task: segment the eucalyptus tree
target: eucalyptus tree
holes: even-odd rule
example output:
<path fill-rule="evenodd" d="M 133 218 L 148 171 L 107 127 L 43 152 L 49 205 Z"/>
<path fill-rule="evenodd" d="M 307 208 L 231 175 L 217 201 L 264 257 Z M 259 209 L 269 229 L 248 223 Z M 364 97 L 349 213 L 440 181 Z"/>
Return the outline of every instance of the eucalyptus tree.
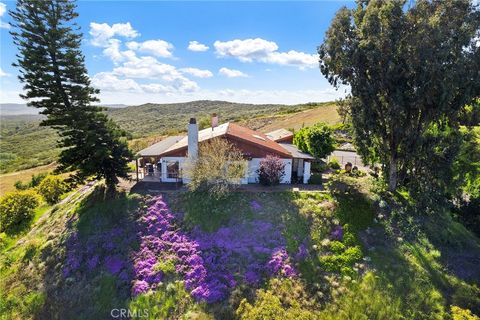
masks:
<path fill-rule="evenodd" d="M 351 87 L 350 112 L 356 144 L 361 155 L 369 162 L 382 162 L 384 169 L 384 176 L 390 190 L 394 191 L 401 185 L 422 192 L 428 191 L 437 192 L 446 187 L 451 179 L 451 167 L 459 148 L 458 138 L 459 118 L 465 105 L 480 95 L 480 55 L 479 51 L 480 13 L 472 2 L 457 0 L 427 1 L 423 0 L 412 2 L 401 1 L 360 0 L 353 9 L 343 8 L 337 12 L 326 34 L 325 40 L 318 48 L 321 72 L 333 86 L 346 85 Z"/>

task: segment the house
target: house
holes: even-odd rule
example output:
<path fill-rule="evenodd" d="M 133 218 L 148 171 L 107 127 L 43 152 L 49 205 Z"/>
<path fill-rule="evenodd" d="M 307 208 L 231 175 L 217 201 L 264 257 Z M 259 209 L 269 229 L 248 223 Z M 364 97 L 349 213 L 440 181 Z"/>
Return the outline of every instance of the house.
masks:
<path fill-rule="evenodd" d="M 191 118 L 188 127 L 188 134 L 184 136 L 171 136 L 137 153 L 137 178 L 141 175 L 145 180 L 167 182 L 183 182 L 188 183 L 189 179 L 184 169 L 188 159 L 198 157 L 198 145 L 216 137 L 226 139 L 243 153 L 244 158 L 247 163 L 247 169 L 241 183 L 245 184 L 258 182 L 257 170 L 262 159 L 269 155 L 278 156 L 285 164 L 285 175 L 280 183 L 307 183 L 310 177 L 311 161 L 315 159 L 310 155 L 302 152 L 292 144 L 293 133 L 284 129 L 276 130 L 266 134 L 229 122 L 218 125 L 218 119 L 215 114 L 212 118 L 212 127 L 204 129 L 199 131 L 195 118 Z"/>

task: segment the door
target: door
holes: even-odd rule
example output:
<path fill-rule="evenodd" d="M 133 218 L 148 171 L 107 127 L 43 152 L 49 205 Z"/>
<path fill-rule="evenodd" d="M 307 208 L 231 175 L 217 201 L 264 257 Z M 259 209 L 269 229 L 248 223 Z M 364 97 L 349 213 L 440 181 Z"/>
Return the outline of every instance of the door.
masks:
<path fill-rule="evenodd" d="M 171 182 L 175 182 L 178 180 L 179 176 L 179 161 L 173 160 L 167 160 L 166 163 L 166 176 L 167 180 L 165 180 Z"/>

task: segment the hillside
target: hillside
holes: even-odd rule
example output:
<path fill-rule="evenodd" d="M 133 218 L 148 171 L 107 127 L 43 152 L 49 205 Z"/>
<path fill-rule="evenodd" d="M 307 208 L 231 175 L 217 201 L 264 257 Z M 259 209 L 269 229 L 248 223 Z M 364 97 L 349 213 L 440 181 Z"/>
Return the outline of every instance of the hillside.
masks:
<path fill-rule="evenodd" d="M 101 187 L 85 186 L 43 215 L 28 233 L 14 242 L 8 241 L 0 250 L 0 319 L 109 319 L 112 308 L 127 308 L 134 312 L 148 311 L 144 319 L 340 319 L 450 319 L 454 315 L 480 312 L 480 240 L 450 218 L 446 212 L 439 212 L 434 216 L 415 217 L 397 210 L 398 203 L 391 198 L 369 191 L 372 186 L 370 178 L 354 178 L 337 176 L 332 179 L 338 186 L 323 192 L 238 192 L 218 202 L 178 190 L 158 195 L 127 193 L 108 198 Z"/>
<path fill-rule="evenodd" d="M 0 172 L 8 172 L 20 170 L 48 164 L 55 161 L 59 151 L 56 146 L 57 135 L 54 130 L 47 127 L 41 127 L 39 124 L 43 116 L 39 115 L 19 115 L 15 116 L 0 116 Z"/>
<path fill-rule="evenodd" d="M 107 113 L 124 129 L 132 134 L 134 138 L 156 136 L 184 131 L 189 118 L 196 117 L 201 121 L 208 123 L 210 115 L 215 112 L 220 116 L 220 122 L 250 120 L 257 117 L 270 117 L 269 123 L 272 127 L 275 121 L 280 121 L 288 127 L 300 126 L 305 122 L 314 120 L 331 122 L 335 117 L 336 112 L 330 103 L 309 104 L 301 105 L 266 105 L 242 104 L 219 101 L 194 101 L 194 102 L 171 104 L 149 104 L 119 108 L 107 108 Z M 14 116 L 0 116 L 0 173 L 16 171 L 48 164 L 55 160 L 59 152 L 55 145 L 57 137 L 54 131 L 48 128 L 39 126 L 42 115 L 18 115 Z M 307 114 L 299 113 L 298 119 L 293 115 L 306 110 L 311 112 Z"/>
<path fill-rule="evenodd" d="M 251 104 L 235 103 L 223 101 L 193 101 L 195 102 L 168 104 L 147 104 L 119 109 L 109 109 L 108 113 L 121 127 L 137 137 L 155 134 L 161 134 L 178 131 L 184 131 L 188 122 L 189 118 L 194 117 L 198 119 L 206 118 L 210 118 L 212 113 L 217 113 L 221 122 L 244 120 L 266 115 L 273 115 L 281 113 L 291 113 L 326 105 L 326 103 L 297 105 L 285 105 L 267 104 L 263 105 Z"/>

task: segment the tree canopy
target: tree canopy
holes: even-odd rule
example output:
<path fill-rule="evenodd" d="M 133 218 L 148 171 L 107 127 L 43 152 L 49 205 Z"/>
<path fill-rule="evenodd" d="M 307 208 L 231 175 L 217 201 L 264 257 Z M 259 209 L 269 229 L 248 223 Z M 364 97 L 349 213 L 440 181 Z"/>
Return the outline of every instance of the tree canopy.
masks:
<path fill-rule="evenodd" d="M 17 62 L 12 64 L 20 69 L 19 79 L 24 85 L 24 93 L 20 96 L 28 101 L 28 105 L 42 109 L 41 113 L 47 116 L 42 125 L 51 126 L 59 131 L 60 138 L 59 145 L 62 149 L 59 160 L 61 169 L 75 171 L 80 179 L 93 175 L 99 178 L 105 178 L 107 185 L 112 186 L 118 182 L 117 177 L 127 177 L 128 168 L 127 164 L 131 154 L 124 138 L 125 134 L 97 107 L 91 104 L 99 101 L 95 95 L 100 92 L 92 86 L 84 63 L 85 59 L 80 49 L 82 35 L 79 31 L 79 27 L 74 20 L 78 15 L 75 11 L 76 6 L 72 0 L 18 0 L 15 10 L 10 13 L 14 20 L 12 35 L 19 51 Z"/>
<path fill-rule="evenodd" d="M 363 158 L 371 163 L 382 162 L 384 175 L 392 192 L 402 185 L 417 190 L 442 190 L 451 178 L 450 169 L 459 149 L 455 142 L 458 137 L 459 119 L 462 108 L 480 94 L 480 54 L 478 36 L 480 32 L 480 13 L 471 2 L 454 0 L 436 1 L 421 0 L 409 5 L 404 1 L 359 1 L 354 9 L 343 8 L 338 11 L 327 32 L 324 42 L 318 48 L 321 71 L 333 86 L 346 85 L 351 87 L 350 112 L 356 145 Z"/>
<path fill-rule="evenodd" d="M 325 157 L 333 151 L 335 142 L 332 133 L 332 129 L 327 125 L 323 123 L 319 123 L 310 127 L 305 127 L 296 132 L 294 136 L 293 142 L 301 151 L 309 153 L 319 159 Z"/>

